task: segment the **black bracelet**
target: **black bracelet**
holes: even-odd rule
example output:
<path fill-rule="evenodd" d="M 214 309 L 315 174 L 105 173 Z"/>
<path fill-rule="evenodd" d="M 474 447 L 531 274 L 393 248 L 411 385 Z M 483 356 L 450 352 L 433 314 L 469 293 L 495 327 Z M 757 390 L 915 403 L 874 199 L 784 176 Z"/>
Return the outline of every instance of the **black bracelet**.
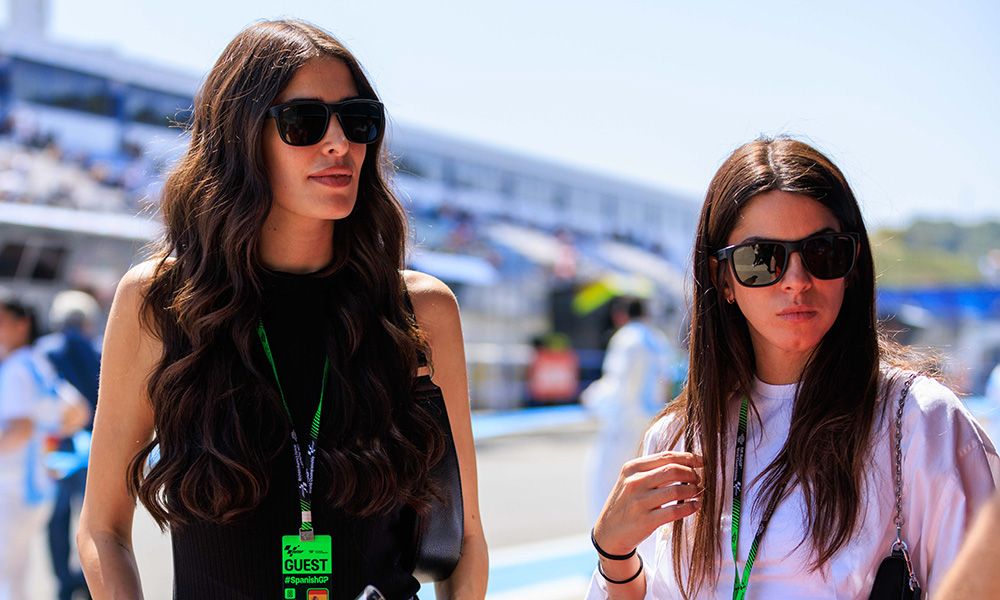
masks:
<path fill-rule="evenodd" d="M 613 584 L 626 584 L 636 579 L 643 571 L 643 562 L 640 554 L 639 557 L 639 568 L 635 574 L 628 578 L 623 580 L 614 580 L 608 577 L 604 572 L 599 561 L 598 564 L 598 571 L 607 582 Z"/>
<path fill-rule="evenodd" d="M 614 555 L 607 552 L 600 547 L 597 542 L 595 537 L 594 528 L 592 528 L 591 535 L 591 540 L 593 545 L 599 554 L 603 557 L 610 560 L 627 560 L 636 554 L 636 547 L 629 553 L 622 555 Z"/>

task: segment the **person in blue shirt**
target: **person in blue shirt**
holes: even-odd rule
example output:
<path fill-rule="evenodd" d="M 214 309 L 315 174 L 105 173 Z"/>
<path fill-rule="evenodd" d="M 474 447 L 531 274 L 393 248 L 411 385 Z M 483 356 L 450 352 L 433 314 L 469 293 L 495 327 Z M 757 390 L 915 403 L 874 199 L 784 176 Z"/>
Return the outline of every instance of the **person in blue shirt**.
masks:
<path fill-rule="evenodd" d="M 38 370 L 32 347 L 39 331 L 35 312 L 29 305 L 17 300 L 0 300 L 0 356 L 4 357 L 0 369 L 0 543 L 0 600 L 27 598 L 25 580 L 28 556 L 26 549 L 32 539 L 41 534 L 50 509 L 52 482 L 45 470 L 44 457 L 46 436 L 68 435 L 83 426 L 90 419 L 90 411 L 74 397 L 61 394 Z"/>
<path fill-rule="evenodd" d="M 96 410 L 100 364 L 100 355 L 94 340 L 95 328 L 100 317 L 101 310 L 97 301 L 86 292 L 66 289 L 55 296 L 49 315 L 49 324 L 56 331 L 39 339 L 35 345 L 35 353 L 40 369 L 46 371 L 50 379 L 68 383 L 85 399 L 91 411 Z M 55 499 L 48 527 L 48 542 L 54 572 L 58 581 L 58 600 L 70 600 L 77 590 L 88 590 L 82 571 L 70 563 L 72 507 L 82 504 L 87 473 L 85 452 L 79 452 L 72 436 L 60 441 L 59 450 L 70 456 L 77 455 L 75 461 L 62 478 L 56 481 Z M 88 422 L 84 429 L 92 430 L 92 422 Z"/>

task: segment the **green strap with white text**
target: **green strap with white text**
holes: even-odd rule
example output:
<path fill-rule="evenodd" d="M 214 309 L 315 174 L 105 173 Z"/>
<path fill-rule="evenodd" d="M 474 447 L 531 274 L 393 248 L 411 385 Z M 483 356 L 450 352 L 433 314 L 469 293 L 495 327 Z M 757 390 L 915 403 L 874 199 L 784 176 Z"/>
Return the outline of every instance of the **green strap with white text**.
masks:
<path fill-rule="evenodd" d="M 301 447 L 296 433 L 293 419 L 282 388 L 275 363 L 262 320 L 258 324 L 258 334 L 266 356 L 271 366 L 283 405 L 290 422 L 292 445 L 294 453 L 298 483 L 301 516 L 300 537 L 303 541 L 312 540 L 314 536 L 311 511 L 311 500 L 314 478 L 315 456 L 316 444 L 319 433 L 323 400 L 329 372 L 329 358 L 325 359 L 319 401 L 310 426 L 310 438 L 306 448 L 306 454 L 309 461 L 307 468 L 304 464 Z"/>
<path fill-rule="evenodd" d="M 744 466 L 747 434 L 748 400 L 744 397 L 741 404 L 736 442 L 735 463 L 735 469 L 733 481 L 733 493 L 731 514 L 732 540 L 732 550 L 735 574 L 732 600 L 744 600 L 751 573 L 765 530 L 774 510 L 768 510 L 764 515 L 753 539 L 741 577 L 739 572 L 738 549 L 739 531 L 742 503 L 743 472 Z"/>

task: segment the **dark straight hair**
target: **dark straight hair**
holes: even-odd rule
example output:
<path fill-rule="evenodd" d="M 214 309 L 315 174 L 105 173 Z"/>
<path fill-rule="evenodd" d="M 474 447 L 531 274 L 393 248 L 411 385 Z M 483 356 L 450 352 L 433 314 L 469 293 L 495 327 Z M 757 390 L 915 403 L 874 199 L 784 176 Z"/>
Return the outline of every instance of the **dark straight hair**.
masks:
<path fill-rule="evenodd" d="M 704 584 L 717 578 L 722 549 L 718 524 L 728 496 L 720 484 L 725 478 L 729 426 L 736 418 L 733 400 L 750 396 L 754 377 L 754 351 L 746 320 L 737 304 L 729 304 L 714 281 L 721 281 L 727 264 L 711 260 L 714 252 L 725 246 L 743 208 L 757 195 L 776 190 L 811 197 L 831 211 L 844 231 L 858 234 L 861 252 L 848 279 L 839 315 L 807 361 L 799 380 L 788 437 L 775 459 L 759 474 L 762 492 L 753 510 L 771 511 L 798 485 L 802 491 L 806 508 L 804 540 L 813 550 L 812 568 L 819 568 L 848 542 L 859 525 L 865 473 L 872 443 L 873 427 L 880 415 L 880 367 L 885 364 L 904 365 L 899 348 L 879 334 L 876 317 L 874 264 L 869 240 L 857 201 L 843 174 L 827 157 L 806 143 L 785 137 L 759 139 L 737 148 L 723 163 L 709 185 L 697 227 L 693 256 L 694 287 L 690 333 L 689 378 L 679 397 L 660 414 L 673 416 L 681 425 L 670 445 L 675 447 L 683 437 L 684 448 L 702 453 L 705 463 L 703 505 L 692 521 L 677 521 L 673 526 L 674 571 L 686 599 L 696 597 Z M 682 573 L 685 559 L 691 567 Z"/>
<path fill-rule="evenodd" d="M 150 377 L 148 390 L 154 411 L 156 437 L 131 460 L 128 487 L 162 527 L 194 519 L 227 522 L 259 504 L 270 485 L 267 466 L 288 434 L 280 400 L 260 362 L 256 325 L 261 314 L 262 290 L 259 236 L 273 202 L 262 150 L 263 127 L 275 125 L 266 118 L 267 111 L 298 70 L 311 59 L 339 59 L 349 68 L 361 98 L 378 99 L 356 58 L 328 32 L 299 20 L 257 21 L 239 33 L 222 52 L 195 99 L 188 150 L 165 182 L 161 205 L 166 234 L 156 253 L 158 263 L 143 304 L 145 326 L 163 341 L 163 356 Z M 403 504 L 424 510 L 434 494 L 427 475 L 443 453 L 444 440 L 432 414 L 412 397 L 419 352 L 427 355 L 427 344 L 405 302 L 404 263 L 406 215 L 386 181 L 391 168 L 381 141 L 368 146 L 360 172 L 357 201 L 351 215 L 337 221 L 333 261 L 323 274 L 336 277 L 337 289 L 326 310 L 327 343 L 331 383 L 340 393 L 329 418 L 323 420 L 317 464 L 334 479 L 326 500 L 351 515 L 370 516 Z M 147 458 L 158 443 L 160 460 L 146 472 Z"/>
<path fill-rule="evenodd" d="M 12 315 L 19 320 L 23 320 L 27 319 L 29 323 L 29 338 L 26 345 L 32 345 L 41 336 L 41 330 L 35 308 L 19 299 L 11 298 L 5 300 L 0 300 L 0 309 L 4 310 Z"/>

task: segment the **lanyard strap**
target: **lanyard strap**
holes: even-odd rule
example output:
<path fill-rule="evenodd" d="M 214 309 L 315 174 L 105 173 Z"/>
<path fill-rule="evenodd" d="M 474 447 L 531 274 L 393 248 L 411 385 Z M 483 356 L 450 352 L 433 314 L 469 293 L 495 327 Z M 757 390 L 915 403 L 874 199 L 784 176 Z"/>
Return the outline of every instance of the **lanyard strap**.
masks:
<path fill-rule="evenodd" d="M 734 564 L 734 576 L 733 600 L 742 600 L 745 596 L 751 571 L 764 533 L 774 510 L 769 510 L 764 514 L 751 545 L 741 578 L 739 571 L 737 555 L 738 551 L 739 529 L 740 522 L 744 464 L 747 433 L 747 426 L 748 400 L 744 396 L 741 405 L 735 451 L 735 471 L 733 481 L 733 494 L 731 514 L 732 532 L 732 549 Z"/>
<path fill-rule="evenodd" d="M 315 451 L 319 432 L 323 400 L 328 377 L 329 365 L 329 357 L 325 359 L 319 401 L 310 426 L 310 437 L 305 449 L 309 467 L 305 467 L 300 446 L 293 419 L 282 388 L 275 363 L 262 320 L 259 320 L 257 331 L 266 356 L 271 366 L 281 399 L 290 423 L 292 445 L 294 454 L 298 484 L 301 517 L 300 534 L 300 540 L 309 541 L 314 538 L 311 510 L 311 499 L 314 479 Z"/>

